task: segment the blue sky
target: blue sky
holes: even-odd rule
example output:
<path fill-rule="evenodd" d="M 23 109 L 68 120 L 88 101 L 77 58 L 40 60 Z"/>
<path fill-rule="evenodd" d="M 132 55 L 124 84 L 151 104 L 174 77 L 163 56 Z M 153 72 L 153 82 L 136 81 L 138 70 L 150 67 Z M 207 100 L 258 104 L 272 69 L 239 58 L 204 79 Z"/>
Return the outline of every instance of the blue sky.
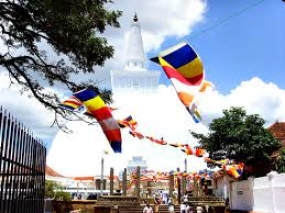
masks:
<path fill-rule="evenodd" d="M 205 67 L 206 74 L 206 78 L 214 83 L 221 93 L 227 94 L 242 81 L 247 80 L 257 76 L 266 82 L 272 82 L 276 84 L 281 88 L 285 89 L 285 41 L 284 37 L 285 33 L 285 4 L 280 0 L 249 1 L 233 0 L 220 0 L 218 1 L 208 1 L 207 10 L 205 14 L 204 21 L 195 25 L 191 34 L 183 38 L 169 37 L 163 44 L 161 49 L 171 46 L 184 39 L 186 39 L 196 50 L 202 59 Z M 163 83 L 170 83 L 164 74 L 160 81 Z M 151 64 L 155 69 L 159 69 L 158 65 Z M 152 51 L 148 55 L 156 54 Z"/>

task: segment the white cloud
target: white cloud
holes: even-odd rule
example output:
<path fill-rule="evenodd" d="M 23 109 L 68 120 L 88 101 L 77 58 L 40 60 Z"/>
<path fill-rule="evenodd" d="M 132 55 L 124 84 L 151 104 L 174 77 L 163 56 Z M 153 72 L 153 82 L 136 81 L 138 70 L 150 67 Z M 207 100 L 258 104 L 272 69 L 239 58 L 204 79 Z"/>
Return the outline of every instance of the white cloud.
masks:
<path fill-rule="evenodd" d="M 203 123 L 195 124 L 184 107 L 178 99 L 172 86 L 167 87 L 160 85 L 157 93 L 147 94 L 132 93 L 128 94 L 114 94 L 114 106 L 120 109 L 114 112 L 114 117 L 119 120 L 131 114 L 139 124 L 138 131 L 145 135 L 160 139 L 162 136 L 166 142 L 173 143 L 187 143 L 193 146 L 198 144 L 190 135 L 188 131 L 189 129 L 196 132 L 207 133 L 207 122 L 209 122 L 214 118 L 221 116 L 223 109 L 228 109 L 232 106 L 243 106 L 248 114 L 259 114 L 271 124 L 276 120 L 285 120 L 284 110 L 285 104 L 285 91 L 280 89 L 275 85 L 271 83 L 266 83 L 258 78 L 254 78 L 243 82 L 228 95 L 222 95 L 217 91 L 213 91 L 209 90 L 201 95 L 199 105 L 204 121 Z M 76 134 L 67 136 L 63 132 L 58 133 L 48 157 L 48 164 L 61 173 L 68 176 L 81 175 L 100 175 L 100 163 L 101 151 L 109 146 L 99 126 L 89 126 L 83 123 L 74 123 L 72 127 L 76 130 Z M 164 146 L 155 144 L 146 139 L 140 140 L 129 135 L 127 129 L 122 129 L 123 147 L 123 154 L 111 155 L 107 157 L 105 174 L 108 174 L 110 166 L 114 167 L 116 172 L 127 166 L 126 163 L 133 156 L 142 156 L 148 163 L 149 169 L 153 169 L 159 171 L 166 171 L 173 170 L 179 167 L 184 170 L 184 158 L 188 158 L 188 171 L 193 171 L 205 168 L 203 159 L 192 156 L 187 156 L 178 149 L 170 146 Z M 58 159 L 62 159 L 62 150 L 64 150 L 64 161 Z M 79 169 L 73 169 L 78 167 L 84 165 Z"/>
<path fill-rule="evenodd" d="M 278 86 L 271 82 L 267 83 L 263 81 L 257 77 L 251 78 L 253 79 L 243 81 L 239 86 L 233 89 L 230 93 L 226 95 L 222 95 L 218 93 L 218 91 L 209 92 L 204 95 L 203 100 L 200 104 L 200 109 L 204 112 L 209 116 L 210 120 L 215 116 L 222 115 L 222 109 L 228 109 L 232 106 L 237 106 L 244 107 L 248 114 L 258 114 L 265 119 L 267 125 L 271 124 L 277 120 L 281 121 L 285 121 L 285 115 L 284 111 L 285 107 L 285 91 L 279 88 Z"/>
<path fill-rule="evenodd" d="M 202 0 L 182 0 L 178 1 L 174 0 L 170 0 L 166 2 L 162 0 L 153 1 L 149 0 L 142 1 L 138 0 L 126 1 L 118 1 L 110 6 L 113 9 L 123 10 L 123 14 L 120 19 L 121 23 L 121 33 L 124 35 L 129 28 L 133 17 L 136 11 L 137 15 L 142 26 L 142 36 L 144 41 L 146 53 L 151 49 L 160 47 L 161 42 L 168 36 L 184 37 L 190 33 L 193 26 L 197 23 L 202 20 L 206 9 L 206 1 Z M 121 40 L 122 36 L 118 36 L 118 32 L 116 32 L 112 29 L 108 35 L 111 36 L 112 40 Z M 119 41 L 114 43 L 120 43 Z"/>
<path fill-rule="evenodd" d="M 14 84 L 10 85 L 10 81 L 8 77 L 4 72 L 0 72 L 0 105 L 10 113 L 14 117 L 20 122 L 24 124 L 24 126 L 32 131 L 35 135 L 35 136 L 39 137 L 44 141 L 51 141 L 57 131 L 57 127 L 51 127 L 54 118 L 54 114 L 46 109 L 43 105 L 38 102 L 33 98 L 28 98 L 27 93 L 21 94 L 18 86 Z"/>

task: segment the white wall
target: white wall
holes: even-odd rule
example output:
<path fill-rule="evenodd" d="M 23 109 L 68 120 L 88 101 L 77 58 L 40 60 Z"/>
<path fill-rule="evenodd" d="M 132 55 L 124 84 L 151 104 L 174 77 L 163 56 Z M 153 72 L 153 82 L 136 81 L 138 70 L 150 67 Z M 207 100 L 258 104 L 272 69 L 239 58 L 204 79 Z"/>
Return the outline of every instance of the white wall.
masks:
<path fill-rule="evenodd" d="M 261 178 L 255 178 L 253 183 L 253 190 L 254 204 L 253 208 L 258 211 L 272 211 L 273 209 L 273 204 L 272 195 L 273 197 L 272 191 L 270 187 L 270 183 L 268 179 L 268 177 L 263 177 Z"/>
<path fill-rule="evenodd" d="M 254 179 L 253 195 L 254 197 L 254 205 L 253 210 L 256 211 L 266 212 L 283 213 L 285 212 L 285 173 L 279 174 L 270 173 L 266 177 L 258 178 Z"/>
<path fill-rule="evenodd" d="M 253 180 L 251 179 L 242 181 L 235 182 L 231 182 L 230 185 L 230 208 L 234 210 L 239 210 L 252 211 L 253 209 Z"/>
<path fill-rule="evenodd" d="M 272 172 L 265 177 L 257 178 L 251 180 L 251 179 L 243 181 L 234 182 L 230 183 L 230 205 L 231 209 L 236 210 L 241 210 L 262 212 L 273 213 L 285 213 L 285 173 L 279 174 Z M 225 185 L 224 181 L 220 180 L 218 186 L 217 192 L 222 192 Z"/>

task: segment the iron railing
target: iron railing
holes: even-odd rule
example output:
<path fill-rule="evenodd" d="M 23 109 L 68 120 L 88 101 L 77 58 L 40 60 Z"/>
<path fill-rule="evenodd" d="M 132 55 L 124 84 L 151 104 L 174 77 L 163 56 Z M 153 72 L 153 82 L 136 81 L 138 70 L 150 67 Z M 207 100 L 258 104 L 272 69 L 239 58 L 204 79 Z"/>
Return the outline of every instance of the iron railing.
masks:
<path fill-rule="evenodd" d="M 0 185 L 0 213 L 40 213 L 44 212 L 44 196 L 45 174 L 46 152 L 46 148 L 39 139 L 34 137 L 31 131 L 26 128 L 9 113 L 0 106 Z"/>

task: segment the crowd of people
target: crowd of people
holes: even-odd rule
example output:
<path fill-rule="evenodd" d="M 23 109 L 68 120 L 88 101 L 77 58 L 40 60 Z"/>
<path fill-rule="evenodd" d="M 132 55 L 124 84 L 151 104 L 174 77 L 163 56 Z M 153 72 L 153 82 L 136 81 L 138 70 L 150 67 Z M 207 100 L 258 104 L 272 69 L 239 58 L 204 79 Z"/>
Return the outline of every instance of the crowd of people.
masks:
<path fill-rule="evenodd" d="M 195 206 L 190 203 L 187 198 L 187 196 L 184 196 L 183 201 L 180 205 L 180 213 L 201 213 L 205 212 L 202 206 Z M 155 197 L 154 204 L 154 211 L 151 205 L 147 202 L 145 206 L 144 205 L 143 213 L 158 213 L 160 204 L 166 204 L 166 203 L 158 202 L 158 201 Z M 172 199 L 173 198 L 169 198 L 167 204 L 168 206 L 168 213 L 175 213 L 175 205 Z"/>
<path fill-rule="evenodd" d="M 180 209 L 180 213 L 195 213 L 193 212 L 199 213 L 203 213 L 204 211 L 203 212 L 203 207 L 201 206 L 197 206 L 195 209 L 195 206 L 188 202 L 189 201 L 185 198 L 183 202 L 182 204 L 181 202 Z M 170 212 L 173 213 L 175 212 Z M 195 210 L 197 211 L 194 211 Z"/>

